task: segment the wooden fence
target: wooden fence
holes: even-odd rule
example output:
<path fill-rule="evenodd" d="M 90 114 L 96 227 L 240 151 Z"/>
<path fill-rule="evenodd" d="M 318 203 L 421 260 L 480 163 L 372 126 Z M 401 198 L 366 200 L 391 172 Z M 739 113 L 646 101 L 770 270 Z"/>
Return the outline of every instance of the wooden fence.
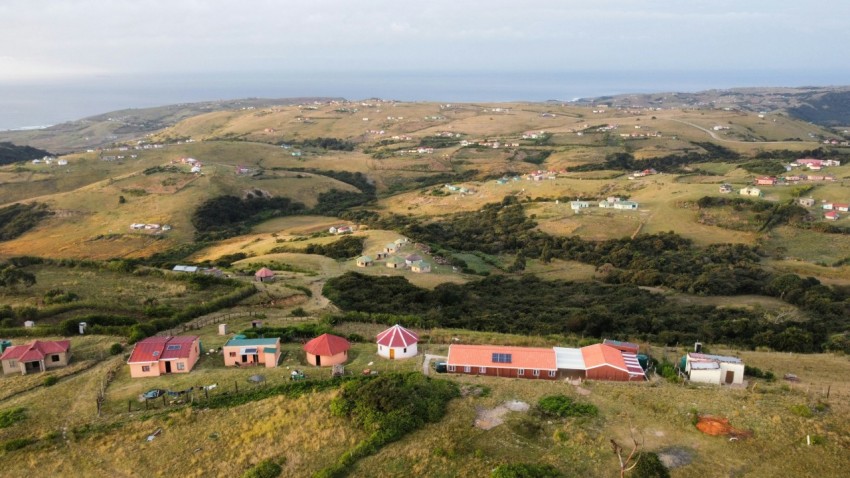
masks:
<path fill-rule="evenodd" d="M 230 312 L 216 315 L 201 317 L 180 325 L 174 328 L 161 331 L 156 334 L 158 336 L 174 336 L 192 330 L 196 330 L 212 324 L 217 324 L 228 320 L 234 317 L 251 317 L 260 316 L 261 314 L 255 311 L 239 311 L 235 312 Z"/>

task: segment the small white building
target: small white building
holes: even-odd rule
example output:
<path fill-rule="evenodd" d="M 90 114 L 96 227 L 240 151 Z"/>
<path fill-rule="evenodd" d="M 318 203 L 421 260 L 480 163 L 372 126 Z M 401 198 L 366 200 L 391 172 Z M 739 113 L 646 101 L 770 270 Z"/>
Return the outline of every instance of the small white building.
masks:
<path fill-rule="evenodd" d="M 613 208 L 623 210 L 638 210 L 638 203 L 633 201 L 618 201 L 613 204 Z"/>
<path fill-rule="evenodd" d="M 397 324 L 378 334 L 376 338 L 379 356 L 390 359 L 401 359 L 416 356 L 418 352 L 417 345 L 419 339 L 416 334 Z"/>
<path fill-rule="evenodd" d="M 744 372 L 744 363 L 737 357 L 704 354 L 691 352 L 686 355 L 686 367 L 685 371 L 692 382 L 709 383 L 718 385 L 725 384 L 743 384 Z"/>
<path fill-rule="evenodd" d="M 753 187 L 746 187 L 744 188 L 739 190 L 739 195 L 758 197 L 762 196 L 762 192 L 759 188 Z"/>
<path fill-rule="evenodd" d="M 571 209 L 577 212 L 581 209 L 589 208 L 590 206 L 590 202 L 588 201 L 571 201 L 570 204 Z"/>

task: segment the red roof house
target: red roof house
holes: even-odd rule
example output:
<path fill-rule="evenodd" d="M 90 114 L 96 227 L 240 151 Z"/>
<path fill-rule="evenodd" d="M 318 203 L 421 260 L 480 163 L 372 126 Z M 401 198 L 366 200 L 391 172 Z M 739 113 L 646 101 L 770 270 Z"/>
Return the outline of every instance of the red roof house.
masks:
<path fill-rule="evenodd" d="M 147 338 L 137 342 L 128 361 L 131 377 L 136 378 L 157 376 L 173 373 L 189 373 L 200 357 L 200 341 L 198 336 L 161 337 L 157 336 Z"/>
<path fill-rule="evenodd" d="M 833 211 L 830 211 L 824 214 L 824 218 L 828 220 L 835 220 L 839 219 L 839 216 L 837 212 Z"/>
<path fill-rule="evenodd" d="M 467 374 L 517 378 L 544 379 L 554 380 L 558 373 L 555 350 L 551 348 L 515 347 L 507 346 L 479 345 L 452 344 L 449 348 L 447 363 L 447 368 L 449 372 L 463 373 Z"/>
<path fill-rule="evenodd" d="M 350 343 L 344 338 L 329 334 L 323 334 L 305 343 L 303 348 L 306 353 L 307 362 L 316 366 L 330 366 L 340 364 L 346 362 L 348 358 L 347 352 L 350 348 Z"/>
<path fill-rule="evenodd" d="M 255 280 L 262 282 L 272 281 L 275 275 L 273 271 L 265 267 L 259 269 L 255 274 Z"/>
<path fill-rule="evenodd" d="M 378 355 L 385 358 L 393 359 L 408 358 L 417 355 L 417 344 L 419 339 L 416 334 L 397 324 L 377 334 L 376 340 L 378 347 Z"/>
<path fill-rule="evenodd" d="M 774 177 L 759 177 L 755 179 L 755 184 L 760 185 L 775 185 L 776 183 L 776 178 Z"/>
<path fill-rule="evenodd" d="M 25 375 L 32 372 L 43 372 L 49 369 L 67 366 L 70 359 L 70 341 L 66 340 L 60 341 L 40 341 L 36 340 L 27 344 L 8 347 L 0 357 L 4 374 L 19 373 Z"/>
<path fill-rule="evenodd" d="M 606 344 L 597 344 L 584 347 L 581 350 L 585 363 L 587 379 L 621 381 L 644 380 L 644 372 L 637 359 L 636 354 L 625 352 Z"/>

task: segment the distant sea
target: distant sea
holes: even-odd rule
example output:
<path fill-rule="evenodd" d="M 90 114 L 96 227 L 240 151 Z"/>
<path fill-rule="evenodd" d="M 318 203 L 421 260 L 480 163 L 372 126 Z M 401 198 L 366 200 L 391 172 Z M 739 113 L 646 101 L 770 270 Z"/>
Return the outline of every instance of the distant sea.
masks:
<path fill-rule="evenodd" d="M 121 109 L 159 106 L 177 103 L 243 98 L 342 97 L 353 100 L 376 97 L 406 101 L 479 102 L 567 100 L 625 93 L 686 92 L 736 87 L 821 86 L 850 84 L 850 71 L 797 70 L 755 71 L 578 71 L 517 72 L 494 70 L 465 72 L 291 72 L 269 71 L 180 75 L 105 76 L 61 82 L 37 82 L 25 84 L 0 84 L 0 130 L 42 127 Z"/>

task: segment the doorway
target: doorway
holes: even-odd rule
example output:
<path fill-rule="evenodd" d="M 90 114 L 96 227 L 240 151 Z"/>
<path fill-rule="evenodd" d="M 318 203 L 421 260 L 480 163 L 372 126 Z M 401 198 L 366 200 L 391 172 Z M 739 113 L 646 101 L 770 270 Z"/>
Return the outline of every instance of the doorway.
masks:
<path fill-rule="evenodd" d="M 317 366 L 321 366 L 321 357 L 320 355 L 316 355 L 316 364 Z"/>
<path fill-rule="evenodd" d="M 733 383 L 734 379 L 734 371 L 729 370 L 729 371 L 726 372 L 725 383 L 729 384 Z"/>
<path fill-rule="evenodd" d="M 166 361 L 165 363 L 164 361 L 165 367 L 165 373 L 167 374 L 172 373 L 171 364 L 171 362 L 170 361 Z"/>
<path fill-rule="evenodd" d="M 390 348 L 389 351 L 389 357 L 390 359 L 394 359 L 395 357 L 395 350 L 394 348 Z"/>

